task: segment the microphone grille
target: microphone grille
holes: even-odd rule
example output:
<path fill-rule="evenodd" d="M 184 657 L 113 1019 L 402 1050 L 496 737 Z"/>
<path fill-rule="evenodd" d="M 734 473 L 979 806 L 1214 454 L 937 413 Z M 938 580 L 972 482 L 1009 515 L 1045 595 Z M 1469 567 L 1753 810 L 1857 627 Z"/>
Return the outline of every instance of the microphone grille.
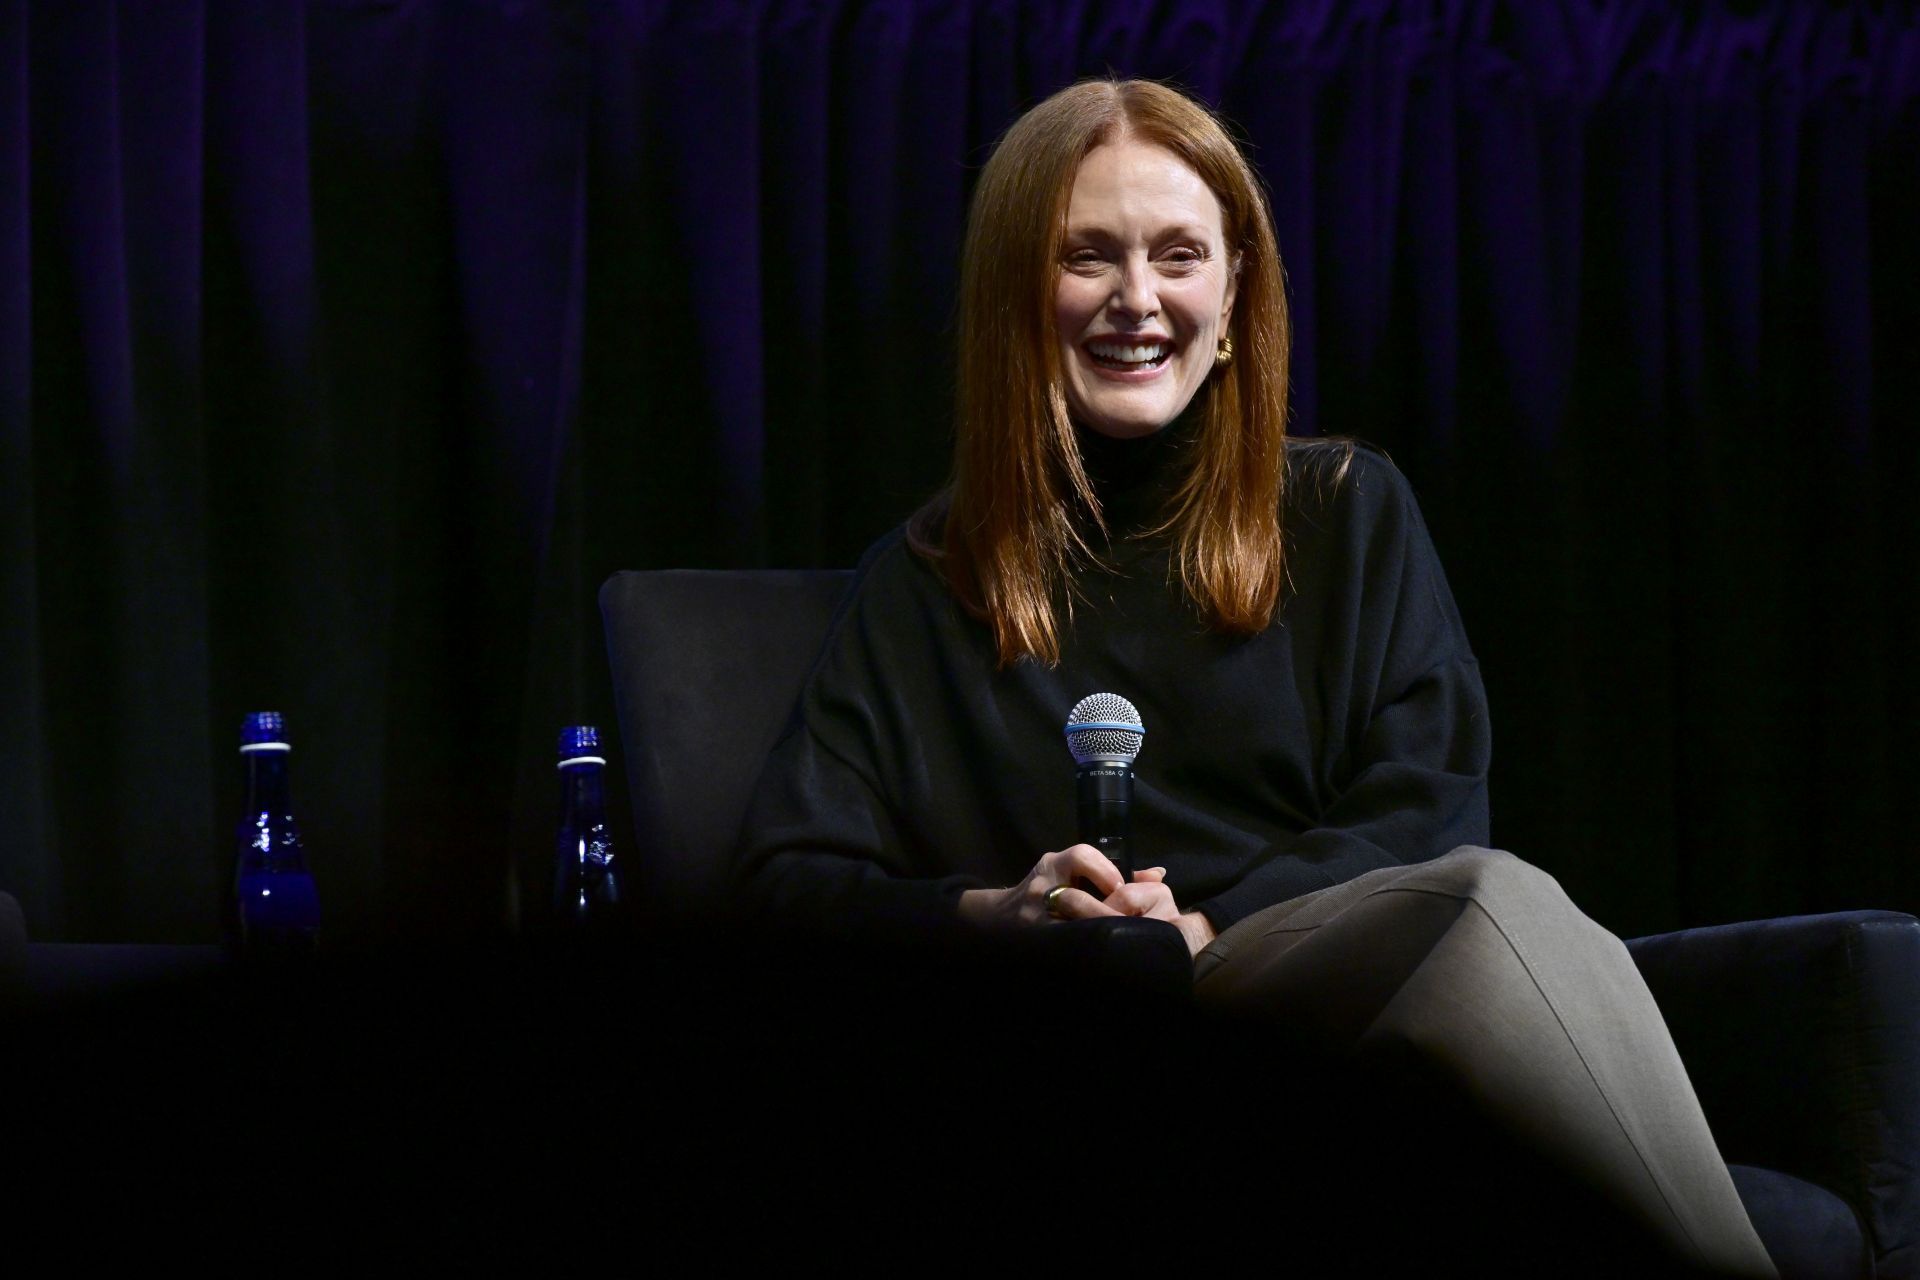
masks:
<path fill-rule="evenodd" d="M 1109 692 L 1099 692 L 1081 699 L 1071 710 L 1065 729 L 1069 750 L 1078 764 L 1085 764 L 1095 760 L 1117 760 L 1130 764 L 1138 754 L 1142 744 L 1144 730 L 1138 710 L 1125 698 Z"/>

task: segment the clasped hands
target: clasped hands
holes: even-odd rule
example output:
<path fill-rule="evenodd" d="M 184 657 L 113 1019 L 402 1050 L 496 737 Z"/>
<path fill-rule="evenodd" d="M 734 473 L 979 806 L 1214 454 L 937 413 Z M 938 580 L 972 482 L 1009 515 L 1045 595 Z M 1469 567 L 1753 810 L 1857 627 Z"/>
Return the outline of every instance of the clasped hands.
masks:
<path fill-rule="evenodd" d="M 1143 916 L 1171 923 L 1181 931 L 1191 954 L 1197 954 L 1215 935 L 1211 923 L 1201 913 L 1181 913 L 1165 880 L 1165 868 L 1155 867 L 1135 872 L 1132 882 L 1126 881 L 1112 861 L 1090 844 L 1076 844 L 1066 849 L 1045 854 L 1019 884 L 1003 889 L 965 890 L 960 901 L 960 916 L 979 924 L 1039 925 L 1056 918 L 1069 919 L 1119 915 Z M 1074 886 L 1077 878 L 1094 884 L 1099 896 Z"/>

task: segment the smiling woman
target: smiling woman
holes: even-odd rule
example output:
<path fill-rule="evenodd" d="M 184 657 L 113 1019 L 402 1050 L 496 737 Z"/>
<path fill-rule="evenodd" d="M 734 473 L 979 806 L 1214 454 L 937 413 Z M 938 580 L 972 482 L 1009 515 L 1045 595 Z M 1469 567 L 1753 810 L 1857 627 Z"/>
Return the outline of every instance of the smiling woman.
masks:
<path fill-rule="evenodd" d="M 1652 998 L 1620 941 L 1576 909 L 1550 875 L 1487 845 L 1490 738 L 1479 667 L 1410 486 L 1381 454 L 1285 438 L 1287 327 L 1280 261 L 1261 187 L 1224 129 L 1203 106 L 1151 82 L 1089 82 L 1055 94 L 1014 123 L 977 183 L 963 256 L 955 468 L 950 486 L 868 552 L 754 795 L 735 868 L 743 895 L 771 916 L 836 935 L 877 924 L 923 940 L 951 928 L 1047 929 L 1057 920 L 1136 916 L 1176 929 L 1193 957 L 1193 996 L 1207 1010 L 1278 1025 L 1340 1056 L 1411 1073 L 1409 1093 L 1436 1082 L 1581 1186 L 1598 1188 L 1671 1257 L 1740 1276 L 1773 1274 Z M 1127 699 L 1147 730 L 1133 768 L 1131 879 L 1077 830 L 1061 735 L 1071 709 L 1096 693 Z M 1198 1129 L 1235 1141 L 1233 1100 L 1193 1109 Z"/>

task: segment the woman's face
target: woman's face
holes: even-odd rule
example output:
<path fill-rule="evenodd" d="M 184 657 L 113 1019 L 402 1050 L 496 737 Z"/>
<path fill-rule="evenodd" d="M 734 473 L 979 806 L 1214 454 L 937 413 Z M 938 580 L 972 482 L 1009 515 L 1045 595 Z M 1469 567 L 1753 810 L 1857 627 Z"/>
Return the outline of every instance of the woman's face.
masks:
<path fill-rule="evenodd" d="M 1234 297 L 1234 279 L 1224 242 L 1220 205 L 1204 181 L 1170 150 L 1146 142 L 1126 140 L 1095 147 L 1080 164 L 1071 193 L 1055 305 L 1069 404 L 1077 421 L 1105 435 L 1121 438 L 1148 436 L 1168 424 L 1185 408 L 1212 369 L 1219 339 L 1225 332 Z"/>

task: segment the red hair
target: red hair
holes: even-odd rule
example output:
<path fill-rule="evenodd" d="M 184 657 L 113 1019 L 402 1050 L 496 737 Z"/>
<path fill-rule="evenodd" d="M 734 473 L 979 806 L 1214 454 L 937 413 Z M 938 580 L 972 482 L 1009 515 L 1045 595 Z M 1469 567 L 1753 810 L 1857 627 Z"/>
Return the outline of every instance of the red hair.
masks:
<path fill-rule="evenodd" d="M 1176 530 L 1175 556 L 1186 591 L 1216 631 L 1256 634 L 1273 620 L 1285 574 L 1281 525 L 1290 334 L 1283 275 L 1267 200 L 1251 167 L 1211 111 L 1181 93 L 1151 81 L 1095 80 L 1063 89 L 1018 118 L 982 170 L 972 200 L 962 259 L 958 325 L 956 453 L 952 481 L 908 522 L 909 545 L 938 568 L 961 606 L 993 627 L 1001 668 L 1027 655 L 1050 664 L 1059 660 L 1058 606 L 1071 613 L 1074 571 L 1097 560 L 1074 513 L 1084 511 L 1104 530 L 1099 504 L 1080 457 L 1068 411 L 1054 306 L 1071 187 L 1084 156 L 1103 143 L 1129 138 L 1165 147 L 1204 180 L 1220 204 L 1228 260 L 1238 282 L 1229 327 L 1234 359 L 1210 375 L 1191 464 L 1156 531 Z"/>

